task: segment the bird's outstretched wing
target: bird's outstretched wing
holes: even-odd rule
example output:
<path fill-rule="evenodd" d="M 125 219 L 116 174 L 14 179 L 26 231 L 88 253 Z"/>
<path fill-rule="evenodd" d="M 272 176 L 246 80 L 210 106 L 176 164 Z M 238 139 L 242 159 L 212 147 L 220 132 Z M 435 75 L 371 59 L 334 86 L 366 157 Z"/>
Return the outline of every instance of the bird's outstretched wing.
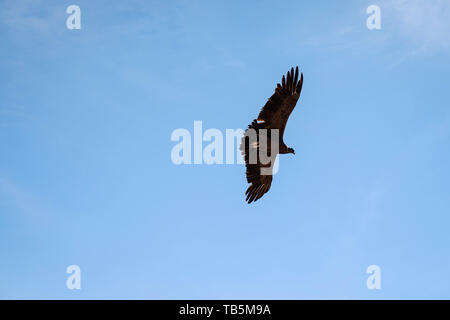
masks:
<path fill-rule="evenodd" d="M 270 188 L 272 180 L 272 174 L 266 174 L 262 174 L 261 169 L 263 168 L 267 169 L 269 173 L 271 173 L 271 166 L 274 160 L 266 164 L 261 163 L 259 156 L 259 129 L 266 129 L 264 123 L 258 123 L 255 119 L 248 127 L 248 128 L 244 134 L 240 147 L 241 152 L 244 158 L 246 165 L 246 172 L 247 182 L 251 183 L 246 192 L 246 201 L 249 203 L 256 201 L 264 195 Z M 249 130 L 255 130 L 257 140 L 252 142 L 247 134 Z M 256 163 L 250 162 L 250 155 L 252 154 L 257 155 Z"/>
<path fill-rule="evenodd" d="M 269 191 L 272 181 L 272 174 L 261 174 L 261 168 L 270 169 L 275 160 L 276 154 L 271 154 L 272 160 L 269 164 L 262 164 L 258 156 L 256 163 L 251 163 L 249 155 L 253 152 L 259 156 L 259 129 L 267 129 L 268 136 L 270 136 L 270 129 L 280 129 L 280 138 L 282 139 L 286 123 L 300 96 L 303 82 L 303 73 L 298 80 L 298 66 L 294 71 L 293 67 L 286 75 L 282 77 L 282 84 L 278 83 L 274 93 L 269 99 L 260 112 L 257 119 L 250 124 L 243 137 L 240 148 L 246 163 L 246 172 L 247 182 L 251 183 L 246 192 L 246 201 L 249 203 L 256 201 Z M 251 143 L 247 134 L 249 130 L 255 130 L 257 138 L 256 143 Z"/>
<path fill-rule="evenodd" d="M 265 121 L 267 128 L 276 128 L 280 130 L 280 137 L 283 137 L 284 130 L 289 117 L 295 106 L 300 96 L 303 82 L 303 74 L 300 75 L 300 81 L 298 78 L 299 72 L 297 66 L 294 73 L 293 67 L 287 74 L 286 77 L 283 75 L 281 84 L 278 83 L 274 93 L 268 100 L 260 112 L 257 119 L 259 121 Z"/>

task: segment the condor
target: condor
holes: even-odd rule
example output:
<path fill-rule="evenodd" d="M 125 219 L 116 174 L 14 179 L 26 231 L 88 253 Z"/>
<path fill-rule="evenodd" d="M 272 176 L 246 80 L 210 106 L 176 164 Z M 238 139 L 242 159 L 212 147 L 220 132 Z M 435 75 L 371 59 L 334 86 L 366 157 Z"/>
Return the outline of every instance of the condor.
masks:
<path fill-rule="evenodd" d="M 272 171 L 273 165 L 278 154 L 286 154 L 290 153 L 295 154 L 294 149 L 287 146 L 283 140 L 283 136 L 287 121 L 299 98 L 302 89 L 303 81 L 303 74 L 298 78 L 298 67 L 296 67 L 295 73 L 293 68 L 287 72 L 286 78 L 283 74 L 281 85 L 278 83 L 274 93 L 261 110 L 258 116 L 248 127 L 241 142 L 240 149 L 246 164 L 246 174 L 247 182 L 251 184 L 246 191 L 246 200 L 249 204 L 259 199 L 269 190 L 272 182 Z M 270 150 L 272 134 L 265 134 L 272 131 L 278 132 L 278 149 Z M 260 158 L 260 154 L 265 154 L 259 148 L 265 148 L 271 161 L 267 162 Z M 256 133 L 256 143 L 248 138 Z M 262 135 L 267 138 L 263 147 L 261 144 Z M 251 155 L 258 155 L 253 162 Z"/>

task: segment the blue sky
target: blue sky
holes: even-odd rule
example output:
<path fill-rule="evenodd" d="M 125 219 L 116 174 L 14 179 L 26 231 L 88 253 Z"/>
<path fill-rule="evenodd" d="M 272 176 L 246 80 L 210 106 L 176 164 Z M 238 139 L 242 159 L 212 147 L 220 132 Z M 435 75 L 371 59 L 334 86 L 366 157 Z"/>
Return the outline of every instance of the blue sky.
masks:
<path fill-rule="evenodd" d="M 98 298 L 149 299 L 345 299 L 450 298 L 449 214 L 450 202 L 450 119 L 448 87 L 450 71 L 450 3 L 446 1 L 272 1 L 120 1 L 1 1 L 0 6 L 0 153 L 0 298 L 94 299 Z M 174 165 L 171 160 L 171 133 L 179 127 L 192 131 L 194 120 L 202 120 L 204 129 L 245 128 L 257 115 L 283 74 L 298 64 L 305 77 L 302 96 L 289 121 L 284 141 L 296 150 L 296 155 L 283 155 L 270 192 L 251 206 L 244 201 L 245 169 L 242 165 Z M 366 8 L 373 3 L 381 7 L 382 30 L 366 29 Z M 81 290 L 67 290 L 65 270 L 70 264 L 81 267 Z M 67 7 L 73 3 L 81 7 L 81 30 L 66 29 Z M 380 265 L 382 290 L 366 289 L 367 266 Z"/>

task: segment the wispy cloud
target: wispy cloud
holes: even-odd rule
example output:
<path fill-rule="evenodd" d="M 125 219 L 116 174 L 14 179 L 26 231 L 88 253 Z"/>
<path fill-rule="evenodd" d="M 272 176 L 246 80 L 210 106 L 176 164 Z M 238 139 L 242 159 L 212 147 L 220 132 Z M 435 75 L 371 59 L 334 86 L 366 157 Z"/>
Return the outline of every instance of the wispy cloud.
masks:
<path fill-rule="evenodd" d="M 363 5 L 356 10 L 350 12 L 345 16 L 336 16 L 327 31 L 320 33 L 316 33 L 308 37 L 303 41 L 305 45 L 339 51 L 349 51 L 356 53 L 363 54 L 376 51 L 385 54 L 398 63 L 415 56 L 450 51 L 450 5 L 450 1 L 446 0 L 379 0 L 372 3 L 379 5 L 381 9 L 381 30 L 371 31 L 366 28 L 365 22 L 368 16 Z M 359 15 L 360 19 L 354 19 L 355 15 Z"/>
<path fill-rule="evenodd" d="M 391 0 L 383 2 L 382 10 L 387 12 L 387 17 L 392 23 L 392 30 L 398 31 L 399 35 L 412 42 L 417 53 L 430 52 L 450 49 L 450 1 L 446 0 Z"/>
<path fill-rule="evenodd" d="M 42 211 L 37 203 L 37 199 L 33 196 L 14 183 L 7 179 L 0 177 L 0 199 L 7 203 L 14 208 L 20 212 L 33 216 L 37 216 L 41 215 Z"/>
<path fill-rule="evenodd" d="M 54 23 L 62 18 L 65 11 L 58 12 L 54 7 L 46 5 L 40 0 L 23 0 L 19 1 L 7 0 L 0 5 L 0 23 L 12 29 L 20 31 L 29 31 L 31 30 L 39 32 L 48 31 Z"/>
<path fill-rule="evenodd" d="M 0 107 L 0 128 L 4 127 L 8 127 L 20 125 L 29 125 L 30 121 L 36 124 L 38 123 L 37 118 L 31 113 L 22 105 L 13 104 L 15 105 L 5 105 Z"/>

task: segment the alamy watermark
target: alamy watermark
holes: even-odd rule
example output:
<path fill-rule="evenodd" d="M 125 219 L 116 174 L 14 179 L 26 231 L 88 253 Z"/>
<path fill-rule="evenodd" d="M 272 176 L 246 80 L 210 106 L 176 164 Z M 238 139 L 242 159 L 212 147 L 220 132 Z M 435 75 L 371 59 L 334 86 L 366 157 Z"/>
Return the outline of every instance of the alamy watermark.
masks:
<path fill-rule="evenodd" d="M 366 273 L 371 275 L 366 279 L 366 285 L 367 289 L 372 290 L 381 290 L 381 268 L 377 265 L 371 265 L 367 267 L 366 272 Z"/>
<path fill-rule="evenodd" d="M 366 13 L 370 15 L 367 19 L 366 21 L 366 25 L 369 30 L 380 30 L 381 28 L 381 10 L 379 6 L 377 5 L 371 5 L 367 7 L 366 12 Z"/>
<path fill-rule="evenodd" d="M 71 30 L 76 29 L 81 29 L 81 10 L 79 6 L 75 5 L 71 5 L 67 7 L 66 12 L 66 13 L 71 15 L 66 19 L 66 25 L 67 29 Z"/>
<path fill-rule="evenodd" d="M 71 265 L 67 267 L 66 272 L 66 273 L 71 275 L 66 279 L 66 285 L 67 289 L 72 290 L 76 289 L 79 290 L 81 289 L 81 270 L 79 266 L 77 265 Z"/>
<path fill-rule="evenodd" d="M 245 163 L 243 153 L 240 148 L 243 136 L 247 138 L 248 151 L 248 164 L 262 164 L 261 171 L 262 175 L 276 174 L 278 172 L 279 164 L 277 155 L 279 151 L 279 129 L 248 129 L 245 131 L 242 129 L 226 129 L 224 134 L 220 129 L 210 128 L 203 132 L 203 122 L 198 120 L 193 123 L 193 135 L 188 129 L 182 128 L 175 129 L 171 135 L 171 141 L 178 142 L 171 150 L 171 160 L 175 165 L 188 164 L 205 164 L 209 165 L 216 164 L 220 165 L 225 164 L 230 165 L 237 164 L 241 165 Z M 206 146 L 203 145 L 204 141 L 208 143 Z"/>

